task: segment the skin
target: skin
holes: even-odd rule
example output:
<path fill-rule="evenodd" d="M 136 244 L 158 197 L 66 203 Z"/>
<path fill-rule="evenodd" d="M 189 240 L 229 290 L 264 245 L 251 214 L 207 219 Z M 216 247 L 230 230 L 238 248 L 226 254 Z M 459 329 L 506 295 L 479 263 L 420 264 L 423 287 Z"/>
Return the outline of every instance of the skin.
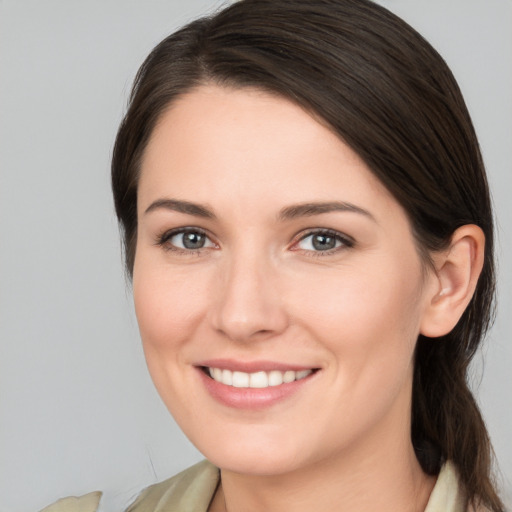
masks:
<path fill-rule="evenodd" d="M 144 155 L 138 193 L 138 233 L 133 280 L 135 306 L 148 367 L 159 394 L 187 436 L 209 460 L 221 468 L 222 483 L 209 510 L 256 511 L 292 510 L 403 511 L 423 510 L 435 481 L 419 467 L 410 439 L 410 412 L 414 348 L 419 332 L 440 333 L 448 328 L 432 310 L 468 281 L 447 273 L 433 271 L 421 261 L 405 212 L 361 160 L 345 143 L 301 108 L 284 99 L 254 89 L 228 89 L 206 84 L 181 97 L 166 111 L 154 131 Z M 215 401 L 206 390 L 196 366 L 200 360 L 222 358 L 240 361 L 272 361 L 319 369 L 295 394 L 269 407 L 256 410 L 236 409 Z M 198 250 L 183 249 L 180 233 L 161 242 L 162 235 L 178 228 L 198 228 L 206 233 L 205 246 Z M 297 204 L 335 202 L 356 206 L 350 210 L 282 216 Z M 328 251 L 314 249 L 310 233 L 311 229 L 340 233 L 336 248 Z M 200 205 L 212 214 L 210 218 L 193 211 L 177 211 L 160 201 L 171 199 Z M 457 253 L 464 262 L 478 254 L 472 238 L 463 232 Z"/>

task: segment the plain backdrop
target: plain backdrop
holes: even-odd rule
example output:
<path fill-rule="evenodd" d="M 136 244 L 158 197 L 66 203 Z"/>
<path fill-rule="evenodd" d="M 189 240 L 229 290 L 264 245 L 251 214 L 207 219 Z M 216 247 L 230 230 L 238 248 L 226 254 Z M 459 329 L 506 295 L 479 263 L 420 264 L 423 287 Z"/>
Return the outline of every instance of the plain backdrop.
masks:
<path fill-rule="evenodd" d="M 34 511 L 64 495 L 80 494 L 99 489 L 104 491 L 103 510 L 121 510 L 145 486 L 168 477 L 202 457 L 178 430 L 158 397 L 147 374 L 133 312 L 130 291 L 124 279 L 118 235 L 109 186 L 109 160 L 115 132 L 123 114 L 132 78 L 145 55 L 167 34 L 198 15 L 219 7 L 222 3 L 201 0 L 0 0 L 0 461 L 0 512 Z M 459 81 L 482 144 L 498 219 L 499 305 L 497 321 L 474 367 L 474 385 L 491 434 L 502 471 L 504 490 L 512 496 L 512 343 L 512 200 L 512 4 L 510 0 L 381 0 L 384 5 L 410 22 L 442 53 Z"/>

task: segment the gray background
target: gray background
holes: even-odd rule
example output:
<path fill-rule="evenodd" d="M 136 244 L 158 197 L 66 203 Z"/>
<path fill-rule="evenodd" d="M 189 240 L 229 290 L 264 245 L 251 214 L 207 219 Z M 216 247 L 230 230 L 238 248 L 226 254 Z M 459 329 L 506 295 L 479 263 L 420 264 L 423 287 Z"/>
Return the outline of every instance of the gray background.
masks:
<path fill-rule="evenodd" d="M 0 464 L 0 512 L 34 511 L 61 496 L 104 489 L 103 510 L 119 510 L 143 487 L 173 474 L 201 457 L 180 433 L 154 391 L 146 371 L 133 313 L 129 287 L 125 286 L 117 231 L 109 188 L 109 160 L 113 140 L 136 69 L 150 49 L 170 31 L 221 3 L 203 0 L 75 0 L 0 0 Z M 475 364 L 475 384 L 501 466 L 506 492 L 511 496 L 512 464 L 512 371 L 512 265 L 511 161 L 512 155 L 512 5 L 511 0 L 381 0 L 383 4 L 406 19 L 435 45 L 453 69 L 464 93 L 480 139 L 491 183 L 498 220 L 500 304 L 497 320 L 483 352 Z"/>

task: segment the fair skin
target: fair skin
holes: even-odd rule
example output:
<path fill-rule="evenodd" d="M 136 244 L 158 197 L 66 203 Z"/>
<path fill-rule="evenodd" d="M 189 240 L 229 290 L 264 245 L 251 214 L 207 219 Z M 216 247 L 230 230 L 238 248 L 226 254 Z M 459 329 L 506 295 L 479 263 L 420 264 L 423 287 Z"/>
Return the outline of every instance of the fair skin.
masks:
<path fill-rule="evenodd" d="M 144 155 L 138 193 L 138 233 L 133 280 L 135 305 L 149 371 L 163 400 L 188 437 L 208 459 L 221 468 L 221 485 L 209 509 L 213 511 L 408 511 L 423 511 L 435 481 L 419 467 L 410 439 L 410 412 L 414 347 L 419 332 L 436 337 L 452 329 L 470 297 L 480 268 L 483 239 L 476 227 L 465 226 L 454 235 L 451 248 L 434 257 L 434 269 L 422 262 L 404 210 L 349 147 L 301 108 L 284 99 L 254 89 L 228 89 L 206 84 L 181 97 L 165 112 L 154 131 Z M 299 378 L 298 371 L 304 371 L 301 379 L 269 387 L 270 374 Z M 241 388 L 229 385 L 236 370 Z"/>

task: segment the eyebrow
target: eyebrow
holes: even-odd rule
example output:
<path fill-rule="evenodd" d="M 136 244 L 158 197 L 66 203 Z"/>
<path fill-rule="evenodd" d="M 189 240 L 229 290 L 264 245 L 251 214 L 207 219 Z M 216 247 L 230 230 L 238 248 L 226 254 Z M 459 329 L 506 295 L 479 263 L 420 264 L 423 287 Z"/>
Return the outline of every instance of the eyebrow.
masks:
<path fill-rule="evenodd" d="M 282 221 L 334 212 L 349 212 L 361 214 L 375 221 L 374 216 L 368 211 L 351 203 L 336 201 L 328 202 L 310 202 L 291 205 L 282 209 L 278 215 L 278 220 Z M 207 206 L 187 201 L 168 198 L 162 198 L 154 201 L 144 212 L 146 214 L 159 209 L 164 209 L 199 217 L 211 219 L 215 219 L 216 217 L 212 210 L 207 207 Z"/>
<path fill-rule="evenodd" d="M 211 219 L 215 218 L 214 213 L 206 206 L 186 201 L 166 198 L 155 200 L 144 212 L 146 214 L 159 209 L 164 209 L 178 212 L 190 215 Z"/>
<path fill-rule="evenodd" d="M 301 217 L 313 216 L 333 212 L 351 212 L 360 214 L 365 216 L 376 222 L 374 216 L 368 211 L 351 203 L 336 201 L 332 201 L 328 202 L 311 202 L 288 206 L 281 210 L 278 216 L 279 220 L 290 220 Z"/>

